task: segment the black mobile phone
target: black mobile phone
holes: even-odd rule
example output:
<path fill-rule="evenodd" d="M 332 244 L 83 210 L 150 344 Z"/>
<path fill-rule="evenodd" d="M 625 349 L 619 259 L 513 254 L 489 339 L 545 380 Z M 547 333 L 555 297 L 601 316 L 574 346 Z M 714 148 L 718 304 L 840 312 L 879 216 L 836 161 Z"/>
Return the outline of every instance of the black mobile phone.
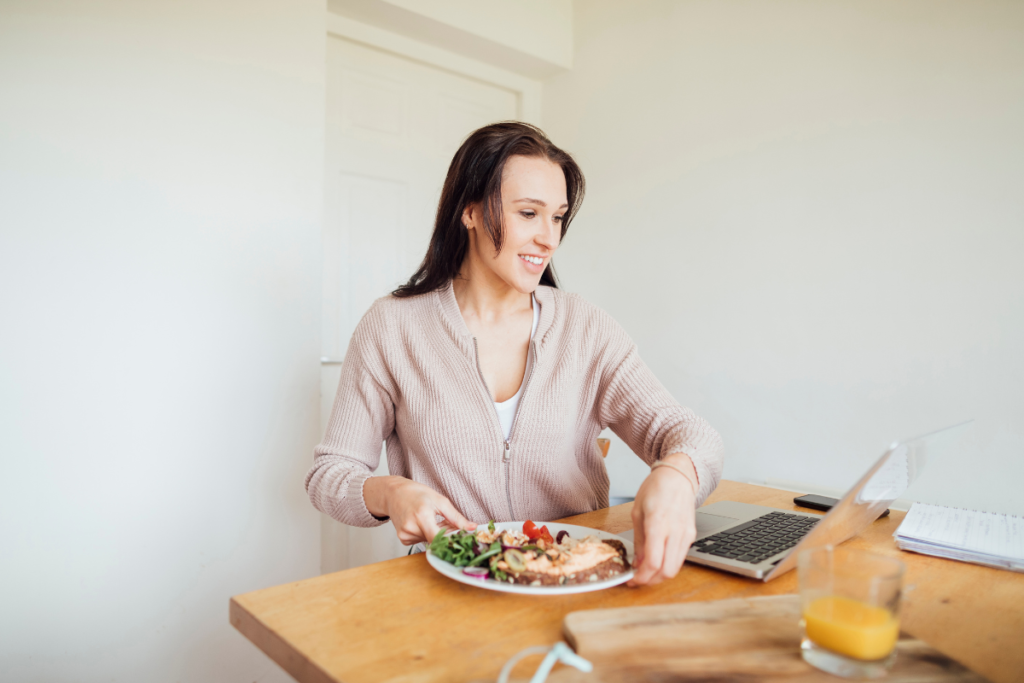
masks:
<path fill-rule="evenodd" d="M 838 499 L 812 494 L 795 497 L 793 501 L 796 505 L 822 511 L 828 511 L 838 503 Z M 888 515 L 890 511 L 887 508 L 879 517 L 884 517 Z"/>

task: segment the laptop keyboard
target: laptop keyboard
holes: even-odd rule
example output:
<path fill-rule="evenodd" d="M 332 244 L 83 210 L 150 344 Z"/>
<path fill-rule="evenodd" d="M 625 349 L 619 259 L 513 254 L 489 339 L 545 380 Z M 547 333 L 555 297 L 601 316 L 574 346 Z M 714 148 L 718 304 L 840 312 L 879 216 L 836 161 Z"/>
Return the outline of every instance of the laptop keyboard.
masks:
<path fill-rule="evenodd" d="M 820 519 L 781 512 L 773 512 L 727 530 L 697 541 L 693 545 L 693 550 L 719 557 L 757 564 L 796 545 Z"/>

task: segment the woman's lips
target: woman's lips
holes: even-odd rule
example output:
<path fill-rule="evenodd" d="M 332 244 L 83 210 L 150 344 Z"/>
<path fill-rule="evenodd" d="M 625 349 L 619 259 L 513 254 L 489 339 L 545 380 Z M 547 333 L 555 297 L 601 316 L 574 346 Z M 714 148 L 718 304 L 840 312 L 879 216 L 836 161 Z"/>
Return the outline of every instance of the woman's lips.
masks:
<path fill-rule="evenodd" d="M 545 267 L 544 258 L 530 255 L 520 254 L 519 257 L 524 264 L 528 271 L 535 274 L 542 273 Z"/>

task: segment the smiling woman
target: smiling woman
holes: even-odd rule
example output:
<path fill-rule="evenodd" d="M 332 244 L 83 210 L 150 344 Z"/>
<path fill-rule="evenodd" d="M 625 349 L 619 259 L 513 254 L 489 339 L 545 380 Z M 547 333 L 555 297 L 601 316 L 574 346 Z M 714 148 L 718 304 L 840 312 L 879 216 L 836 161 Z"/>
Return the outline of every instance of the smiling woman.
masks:
<path fill-rule="evenodd" d="M 504 122 L 481 128 L 468 137 L 452 160 L 439 202 L 436 224 L 426 256 L 408 283 L 394 292 L 395 296 L 404 297 L 435 291 L 445 286 L 461 273 L 472 240 L 482 231 L 493 245 L 494 253 L 490 257 L 500 257 L 508 228 L 521 225 L 515 218 L 522 211 L 522 218 L 536 217 L 536 208 L 548 208 L 545 198 L 555 203 L 558 231 L 551 254 L 565 235 L 571 221 L 583 201 L 585 186 L 584 174 L 570 155 L 553 145 L 538 128 L 519 122 Z M 539 284 L 558 287 L 550 260 L 532 254 L 534 264 L 544 266 Z M 542 177 L 533 177 L 530 171 L 541 168 Z M 471 207 L 476 217 L 464 215 Z M 517 254 L 513 252 L 506 258 L 514 258 Z"/>
<path fill-rule="evenodd" d="M 721 438 L 706 422 L 676 402 L 646 367 L 629 337 L 605 312 L 558 288 L 551 261 L 584 197 L 584 177 L 576 162 L 535 127 L 516 121 L 482 127 L 464 142 L 449 167 L 428 252 L 409 282 L 371 307 L 353 334 L 324 442 L 318 446 L 305 486 L 315 507 L 344 523 L 370 527 L 391 521 L 405 545 L 432 539 L 442 526 L 467 529 L 486 521 L 551 520 L 608 506 L 609 480 L 595 437 L 609 426 L 646 462 L 655 467 L 639 489 L 633 511 L 637 569 L 631 584 L 657 583 L 676 574 L 695 535 L 694 509 L 716 488 L 724 464 Z M 374 477 L 382 441 L 386 442 L 390 476 Z"/>

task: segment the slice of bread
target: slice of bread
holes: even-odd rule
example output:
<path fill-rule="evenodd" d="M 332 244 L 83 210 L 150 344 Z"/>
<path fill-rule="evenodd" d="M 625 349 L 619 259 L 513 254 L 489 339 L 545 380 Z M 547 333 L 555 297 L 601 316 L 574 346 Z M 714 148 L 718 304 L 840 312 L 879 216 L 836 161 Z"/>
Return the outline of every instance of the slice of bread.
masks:
<path fill-rule="evenodd" d="M 618 555 L 578 572 L 568 575 L 556 573 L 524 571 L 510 577 L 512 583 L 534 586 L 549 586 L 572 585 L 598 581 L 607 579 L 627 571 L 630 567 L 626 550 L 621 541 L 611 539 L 601 540 L 616 550 Z"/>

